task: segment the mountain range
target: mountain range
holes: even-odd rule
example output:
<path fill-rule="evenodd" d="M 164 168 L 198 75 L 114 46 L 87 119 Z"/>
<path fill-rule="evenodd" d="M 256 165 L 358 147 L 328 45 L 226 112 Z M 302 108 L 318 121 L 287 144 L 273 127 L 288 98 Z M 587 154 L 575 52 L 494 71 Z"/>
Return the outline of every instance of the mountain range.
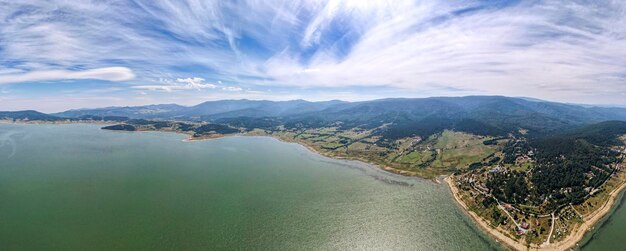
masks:
<path fill-rule="evenodd" d="M 302 100 L 282 101 L 232 100 L 210 101 L 193 106 L 184 106 L 173 104 L 165 104 L 127 107 L 112 107 L 92 109 L 79 109 L 50 114 L 45 114 L 33 111 L 0 112 L 0 118 L 40 120 L 89 119 L 118 120 L 133 119 L 195 121 L 230 124 L 246 127 L 258 127 L 282 125 L 289 127 L 307 127 L 338 126 L 346 128 L 384 128 L 380 133 L 389 138 L 397 138 L 415 135 L 425 136 L 446 129 L 450 129 L 484 135 L 504 135 L 521 131 L 530 135 L 545 135 L 605 121 L 616 120 L 626 121 L 626 108 L 618 108 L 587 106 L 551 102 L 533 99 L 496 96 L 468 96 L 464 97 L 396 98 L 357 102 L 334 101 L 312 102 Z"/>

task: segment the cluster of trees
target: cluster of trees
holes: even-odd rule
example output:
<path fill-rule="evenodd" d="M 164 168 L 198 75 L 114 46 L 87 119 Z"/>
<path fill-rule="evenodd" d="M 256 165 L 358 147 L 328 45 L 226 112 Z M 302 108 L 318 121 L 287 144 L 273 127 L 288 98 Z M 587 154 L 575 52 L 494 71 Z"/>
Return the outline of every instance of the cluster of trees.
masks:
<path fill-rule="evenodd" d="M 526 140 L 522 139 L 514 139 L 507 142 L 504 146 L 502 150 L 503 156 L 503 163 L 507 164 L 511 164 L 515 163 L 516 159 L 520 156 L 528 153 L 532 148 Z"/>
<path fill-rule="evenodd" d="M 529 186 L 525 173 L 516 171 L 512 171 L 508 172 L 496 172 L 490 173 L 485 185 L 491 192 L 493 196 L 502 201 L 512 204 L 517 204 L 525 202 L 530 193 Z"/>
<path fill-rule="evenodd" d="M 547 201 L 546 208 L 553 210 L 569 203 L 576 204 L 583 203 L 592 189 L 596 189 L 607 181 L 614 172 L 612 165 L 621 160 L 618 153 L 612 150 L 608 146 L 623 143 L 615 141 L 617 137 L 626 133 L 626 122 L 605 122 L 582 129 L 548 137 L 536 137 L 529 140 L 519 139 L 510 140 L 502 149 L 503 157 L 502 162 L 508 164 L 514 163 L 517 157 L 532 150 L 535 152 L 534 158 L 534 168 L 527 172 L 510 171 L 489 173 L 485 184 L 496 198 L 502 201 L 513 204 L 520 203 L 540 205 Z M 483 161 L 470 165 L 470 169 L 476 169 L 488 164 Z M 482 142 L 487 145 L 495 143 L 494 141 Z"/>
<path fill-rule="evenodd" d="M 136 131 L 136 127 L 132 125 L 126 124 L 118 124 L 116 125 L 106 126 L 101 129 L 109 130 L 126 131 Z"/>
<path fill-rule="evenodd" d="M 497 156 L 494 157 L 495 154 L 492 154 L 482 159 L 481 161 L 470 164 L 468 168 L 470 170 L 474 170 L 479 169 L 485 166 L 493 166 L 499 164 L 501 160 L 501 158 Z"/>
<path fill-rule="evenodd" d="M 234 128 L 227 125 L 221 124 L 206 124 L 193 129 L 193 130 L 196 134 L 197 135 L 205 134 L 213 132 L 221 134 L 227 134 L 238 133 L 239 129 Z"/>
<path fill-rule="evenodd" d="M 195 125 L 186 123 L 178 123 L 176 124 L 176 128 L 177 130 L 186 131 L 192 131 L 195 127 Z"/>
<path fill-rule="evenodd" d="M 626 134 L 626 121 L 607 121 L 580 128 L 572 131 L 566 134 L 569 137 L 579 139 L 583 139 L 589 143 L 601 146 L 607 146 L 622 145 L 625 143 L 617 139 L 619 135 L 620 136 Z"/>
<path fill-rule="evenodd" d="M 561 136 L 540 140 L 534 143 L 539 150 L 536 156 L 536 165 L 532 172 L 532 180 L 539 194 L 550 194 L 556 204 L 569 203 L 581 203 L 588 194 L 584 189 L 588 187 L 595 188 L 601 185 L 609 178 L 613 171 L 609 165 L 618 161 L 616 153 L 605 147 L 598 146 L 590 143 L 583 139 L 579 139 L 566 136 Z M 591 174 L 591 178 L 588 178 L 588 174 Z"/>
<path fill-rule="evenodd" d="M 483 144 L 486 145 L 495 145 L 499 142 L 497 141 L 505 138 L 503 137 L 499 137 L 492 139 L 483 141 Z"/>
<path fill-rule="evenodd" d="M 268 130 L 272 130 L 277 128 L 278 126 L 282 125 L 282 121 L 276 118 L 266 117 L 259 118 L 247 117 L 238 117 L 234 118 L 225 118 L 216 120 L 217 123 L 227 124 L 234 127 L 244 128 L 247 130 L 251 130 L 256 128 Z"/>
<path fill-rule="evenodd" d="M 133 119 L 126 122 L 127 123 L 103 127 L 102 129 L 111 130 L 136 131 L 138 127 L 139 128 L 148 128 L 152 127 L 157 130 L 164 128 L 173 128 L 177 130 L 184 131 L 189 131 L 194 132 L 194 136 L 200 136 L 204 134 L 214 133 L 225 134 L 229 134 L 236 133 L 240 132 L 238 128 L 234 128 L 228 125 L 222 124 L 204 124 L 199 126 L 195 124 L 179 122 L 163 121 L 158 121 L 139 119 Z"/>
<path fill-rule="evenodd" d="M 380 131 L 379 136 L 393 140 L 406 137 L 417 136 L 427 137 L 434 134 L 443 132 L 445 130 L 451 130 L 478 135 L 484 135 L 501 136 L 506 135 L 508 131 L 473 119 L 461 118 L 451 118 L 436 116 L 432 116 L 415 121 L 407 120 L 395 120 L 391 125 Z M 486 142 L 494 144 L 498 142 L 496 138 L 493 142 Z"/>
<path fill-rule="evenodd" d="M 504 147 L 504 163 L 514 162 L 516 156 L 520 151 L 526 152 L 530 149 L 536 150 L 534 167 L 529 174 L 513 172 L 491 174 L 487 184 L 497 198 L 512 203 L 517 203 L 525 196 L 530 195 L 529 202 L 536 204 L 542 204 L 547 197 L 548 208 L 554 208 L 569 203 L 578 204 L 583 202 L 589 194 L 590 189 L 599 187 L 610 177 L 613 171 L 610 165 L 618 161 L 618 154 L 605 147 L 592 144 L 583 139 L 569 135 L 561 135 L 551 137 L 536 139 L 529 143 L 525 141 L 512 141 Z M 528 188 L 528 181 L 532 182 L 532 192 Z"/>

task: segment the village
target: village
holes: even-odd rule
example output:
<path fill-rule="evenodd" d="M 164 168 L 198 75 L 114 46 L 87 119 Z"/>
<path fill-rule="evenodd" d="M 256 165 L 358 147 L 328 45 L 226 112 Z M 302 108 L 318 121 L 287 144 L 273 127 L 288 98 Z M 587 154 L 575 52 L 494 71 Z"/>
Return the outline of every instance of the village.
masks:
<path fill-rule="evenodd" d="M 617 153 L 621 161 L 601 168 L 595 166 L 591 166 L 592 171 L 585 174 L 585 178 L 590 180 L 595 176 L 594 172 L 605 173 L 607 169 L 612 170 L 609 176 L 618 178 L 607 179 L 597 187 L 585 187 L 584 192 L 588 194 L 584 203 L 577 205 L 570 203 L 561 204 L 554 207 L 547 207 L 547 203 L 537 205 L 531 203 L 528 194 L 522 201 L 508 202 L 498 198 L 488 184 L 495 177 L 509 177 L 521 174 L 525 181 L 531 181 L 531 170 L 534 164 L 535 149 L 521 151 L 521 147 L 514 147 L 515 159 L 514 164 L 506 164 L 500 163 L 486 166 L 455 175 L 454 181 L 464 203 L 475 213 L 488 222 L 492 228 L 496 229 L 512 239 L 537 247 L 546 246 L 552 243 L 557 242 L 565 238 L 599 208 L 599 202 L 605 198 L 607 194 L 625 180 L 623 169 L 623 161 L 626 156 L 626 146 L 618 146 L 610 148 Z M 572 188 L 563 189 L 563 193 L 572 193 Z M 534 189 L 533 184 L 529 182 L 529 189 Z M 520 142 L 514 141 L 513 146 Z"/>

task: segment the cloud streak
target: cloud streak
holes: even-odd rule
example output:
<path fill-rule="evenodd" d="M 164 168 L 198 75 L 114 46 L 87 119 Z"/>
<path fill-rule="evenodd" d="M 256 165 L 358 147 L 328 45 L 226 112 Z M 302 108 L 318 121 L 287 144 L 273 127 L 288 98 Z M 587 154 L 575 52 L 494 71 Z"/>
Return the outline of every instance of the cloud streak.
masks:
<path fill-rule="evenodd" d="M 167 80 L 161 80 L 162 84 L 154 85 L 143 85 L 131 86 L 135 89 L 158 90 L 163 90 L 169 92 L 176 90 L 193 90 L 210 89 L 214 89 L 218 87 L 215 84 L 205 83 L 203 78 L 193 77 L 195 78 L 179 78 L 175 81 Z"/>
<path fill-rule="evenodd" d="M 106 68 L 99 68 L 79 71 L 57 70 L 50 70 L 34 71 L 18 73 L 0 74 L 0 84 L 6 84 L 26 82 L 46 81 L 65 80 L 82 80 L 87 79 L 111 81 L 115 81 L 115 82 L 131 80 L 135 77 L 134 73 L 130 69 L 123 67 L 108 67 Z"/>
<path fill-rule="evenodd" d="M 236 92 L 243 91 L 243 88 L 235 86 L 226 86 L 219 80 L 217 84 L 207 83 L 206 84 L 205 79 L 197 77 L 190 78 L 179 78 L 174 81 L 169 80 L 165 79 L 160 79 L 160 84 L 152 85 L 141 85 L 131 86 L 135 89 L 152 90 L 160 90 L 170 92 L 182 90 L 195 90 L 199 91 L 205 89 L 218 89 L 224 91 L 232 92 Z"/>
<path fill-rule="evenodd" d="M 463 6 L 440 4 L 432 6 L 417 6 L 389 15 L 364 32 L 359 41 L 353 44 L 347 56 L 339 57 L 333 50 L 321 50 L 314 54 L 307 65 L 297 64 L 293 54 L 277 55 L 269 60 L 265 72 L 278 82 L 306 86 L 310 85 L 333 86 L 349 84 L 373 86 L 382 85 L 411 89 L 426 88 L 435 85 L 474 90 L 480 93 L 505 93 L 510 95 L 523 89 L 550 93 L 544 86 L 562 87 L 573 92 L 584 90 L 592 91 L 608 87 L 625 89 L 619 82 L 606 81 L 610 79 L 617 80 L 616 74 L 626 71 L 626 31 L 615 24 L 624 24 L 624 2 L 613 2 L 604 6 L 559 2 L 552 5 L 521 4 L 505 8 L 487 8 L 470 11 L 465 14 L 452 14 L 464 10 Z M 569 95 L 565 91 L 551 95 Z M 311 68 L 319 70 L 313 72 L 306 71 Z"/>
<path fill-rule="evenodd" d="M 426 95 L 493 94 L 536 97 L 562 101 L 600 103 L 624 103 L 626 88 L 626 1 L 480 1 L 464 0 L 440 1 L 332 0 L 220 1 L 174 0 L 154 1 L 85 1 L 78 3 L 59 0 L 45 1 L 34 0 L 18 1 L 0 0 L 0 84 L 71 79 L 92 79 L 129 82 L 128 90 L 159 91 L 197 92 L 204 89 L 223 94 L 247 90 L 279 89 L 299 96 L 307 96 L 307 90 L 323 88 L 329 92 L 338 90 L 368 97 L 382 94 L 366 92 L 372 87 L 396 90 L 383 95 L 411 94 L 415 96 Z M 220 80 L 236 86 L 218 84 Z M 171 79 L 160 83 L 154 79 Z"/>

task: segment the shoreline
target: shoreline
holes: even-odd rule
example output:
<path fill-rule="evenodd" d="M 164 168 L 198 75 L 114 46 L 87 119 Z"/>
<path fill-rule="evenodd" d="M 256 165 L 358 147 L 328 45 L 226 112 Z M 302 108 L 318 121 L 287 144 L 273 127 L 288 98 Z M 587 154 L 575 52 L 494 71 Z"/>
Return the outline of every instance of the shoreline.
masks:
<path fill-rule="evenodd" d="M 576 228 L 574 233 L 569 235 L 566 239 L 560 242 L 554 243 L 557 247 L 551 248 L 552 244 L 547 247 L 551 249 L 545 249 L 548 250 L 562 250 L 558 247 L 568 246 L 568 248 L 572 248 L 578 246 L 579 244 L 584 238 L 587 233 L 594 229 L 596 224 L 598 223 L 607 216 L 608 216 L 616 204 L 616 200 L 619 196 L 622 191 L 626 188 L 626 183 L 624 183 L 615 189 L 609 194 L 609 198 L 600 209 L 596 210 L 593 214 L 590 219 L 584 221 L 581 225 Z"/>
<path fill-rule="evenodd" d="M 194 138 L 193 136 L 180 132 L 173 132 L 176 133 L 183 134 L 189 136 L 181 141 L 188 143 L 198 141 L 213 140 L 221 138 L 237 136 L 244 137 L 267 137 L 272 138 L 285 143 L 297 144 L 306 148 L 310 151 L 322 156 L 333 159 L 341 160 L 358 161 L 366 164 L 375 166 L 379 169 L 385 171 L 395 174 L 400 175 L 407 177 L 413 177 L 420 178 L 426 180 L 431 180 L 437 183 L 439 183 L 436 176 L 430 179 L 418 176 L 417 173 L 414 173 L 402 170 L 395 169 L 395 168 L 378 164 L 368 160 L 357 157 L 341 156 L 334 155 L 329 153 L 322 152 L 315 148 L 302 142 L 298 141 L 292 141 L 286 140 L 278 136 L 266 134 L 251 134 L 241 133 L 225 135 L 221 134 L 214 137 L 198 138 Z M 160 130 L 155 132 L 161 132 Z"/>
<path fill-rule="evenodd" d="M 458 189 L 452 180 L 453 174 L 449 175 L 439 175 L 430 179 L 418 176 L 417 173 L 412 173 L 376 163 L 358 157 L 338 156 L 328 153 L 322 152 L 302 142 L 286 140 L 276 135 L 257 135 L 242 133 L 223 135 L 225 134 L 219 134 L 208 137 L 195 138 L 191 135 L 186 133 L 176 131 L 144 130 L 138 130 L 136 131 L 120 131 L 123 132 L 150 132 L 182 134 L 188 136 L 182 142 L 190 143 L 197 141 L 213 140 L 228 137 L 238 136 L 241 137 L 268 137 L 286 143 L 299 145 L 314 153 L 327 158 L 338 160 L 356 161 L 380 170 L 405 177 L 419 178 L 423 180 L 430 180 L 438 184 L 441 184 L 440 180 L 441 176 L 452 194 L 452 198 L 482 231 L 487 233 L 490 236 L 498 243 L 510 249 L 517 250 L 557 251 L 564 250 L 572 250 L 577 247 L 580 243 L 585 238 L 587 233 L 594 229 L 596 225 L 610 213 L 615 205 L 616 199 L 626 187 L 626 182 L 622 183 L 619 187 L 610 192 L 608 200 L 598 209 L 593 212 L 583 223 L 573 229 L 567 237 L 561 241 L 539 246 L 534 244 L 529 246 L 523 244 L 507 236 L 496 228 L 491 227 L 489 223 L 468 208 L 466 204 L 461 199 Z M 68 124 L 84 124 L 105 125 L 112 123 L 100 122 L 78 121 L 66 123 L 44 122 L 15 122 L 0 120 L 0 124 L 53 124 L 57 125 Z M 106 130 L 108 131 L 121 132 L 116 130 Z"/>
<path fill-rule="evenodd" d="M 483 219 L 474 212 L 469 210 L 466 204 L 461 200 L 458 189 L 454 183 L 452 179 L 453 175 L 448 175 L 444 180 L 447 185 L 451 191 L 453 200 L 461 207 L 463 212 L 465 212 L 480 229 L 494 239 L 499 243 L 505 246 L 510 249 L 519 250 L 527 250 L 527 246 L 523 245 L 512 239 L 506 236 L 502 233 L 496 229 L 490 226 L 488 222 Z"/>
<path fill-rule="evenodd" d="M 561 241 L 539 246 L 535 245 L 527 246 L 505 235 L 496 228 L 491 227 L 489 223 L 472 211 L 471 212 L 461 198 L 457 187 L 452 178 L 455 175 L 449 175 L 444 179 L 450 190 L 453 198 L 462 208 L 479 227 L 498 242 L 513 250 L 543 250 L 550 251 L 571 250 L 577 247 L 584 239 L 586 234 L 590 231 L 594 229 L 596 224 L 609 215 L 615 205 L 616 199 L 626 187 L 626 183 L 624 183 L 610 193 L 609 198 L 599 209 L 594 211 L 590 218 L 585 220 L 582 224 L 576 227 L 566 238 Z"/>
<path fill-rule="evenodd" d="M 285 143 L 296 144 L 301 146 L 318 155 L 333 159 L 340 160 L 357 161 L 362 163 L 396 175 L 419 178 L 425 180 L 430 180 L 438 184 L 442 184 L 437 177 L 445 177 L 443 180 L 452 192 L 452 198 L 462 207 L 464 212 L 469 215 L 475 224 L 483 231 L 493 238 L 496 242 L 514 250 L 525 250 L 550 251 L 571 250 L 576 248 L 588 232 L 594 229 L 595 225 L 610 213 L 615 204 L 615 200 L 626 187 L 626 182 L 615 189 L 609 194 L 609 199 L 586 220 L 580 225 L 575 228 L 566 238 L 561 241 L 539 246 L 535 245 L 527 246 L 505 235 L 497 229 L 492 227 L 483 219 L 475 213 L 469 210 L 467 206 L 459 197 L 458 189 L 451 179 L 452 175 L 442 175 L 429 179 L 417 176 L 417 174 L 408 175 L 408 172 L 382 165 L 356 157 L 345 157 L 321 152 L 313 147 L 298 141 L 290 141 L 274 135 L 260 135 L 238 134 L 220 135 L 216 137 L 202 138 L 194 138 L 190 135 L 183 142 L 203 141 L 235 136 L 246 137 L 269 137 Z"/>

